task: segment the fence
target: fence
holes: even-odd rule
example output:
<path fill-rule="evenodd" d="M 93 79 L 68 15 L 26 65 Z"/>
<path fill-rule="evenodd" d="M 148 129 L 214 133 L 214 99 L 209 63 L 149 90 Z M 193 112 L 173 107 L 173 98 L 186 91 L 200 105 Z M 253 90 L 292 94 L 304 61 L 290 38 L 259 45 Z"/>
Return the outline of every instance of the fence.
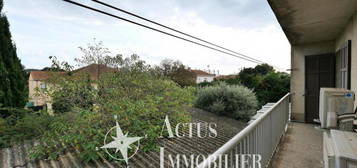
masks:
<path fill-rule="evenodd" d="M 283 134 L 285 133 L 289 119 L 289 101 L 290 93 L 288 93 L 266 112 L 263 114 L 235 136 L 206 159 L 198 165 L 198 168 L 208 168 L 221 167 L 228 168 L 241 167 L 242 162 L 242 158 L 236 156 L 245 156 L 241 154 L 258 154 L 254 156 L 260 155 L 260 162 L 263 167 L 267 167 L 278 145 Z M 247 164 L 253 164 L 251 162 Z"/>

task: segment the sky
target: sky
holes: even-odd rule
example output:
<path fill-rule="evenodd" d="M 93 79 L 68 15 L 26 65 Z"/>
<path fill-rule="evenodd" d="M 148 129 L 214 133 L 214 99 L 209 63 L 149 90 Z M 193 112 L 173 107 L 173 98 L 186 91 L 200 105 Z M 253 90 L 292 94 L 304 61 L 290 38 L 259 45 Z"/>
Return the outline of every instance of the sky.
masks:
<path fill-rule="evenodd" d="M 110 50 L 113 55 L 120 54 L 127 56 L 135 53 L 148 63 L 157 65 L 164 59 L 179 60 L 193 69 L 210 70 L 219 70 L 220 74 L 230 74 L 237 73 L 243 67 L 252 67 L 256 64 L 205 48 L 116 19 L 78 7 L 60 0 L 4 0 L 4 7 L 3 11 L 8 18 L 13 39 L 17 47 L 17 52 L 25 68 L 34 68 L 39 69 L 52 65 L 49 56 L 56 56 L 59 60 L 66 61 L 74 64 L 74 58 L 80 57 L 81 53 L 78 47 L 85 47 L 95 39 L 102 42 Z M 129 11 L 198 37 L 252 57 L 275 66 L 282 71 L 290 68 L 290 45 L 266 0 L 102 0 L 102 1 Z M 73 0 L 112 13 L 157 28 L 156 26 L 111 9 L 105 7 L 88 0 Z"/>

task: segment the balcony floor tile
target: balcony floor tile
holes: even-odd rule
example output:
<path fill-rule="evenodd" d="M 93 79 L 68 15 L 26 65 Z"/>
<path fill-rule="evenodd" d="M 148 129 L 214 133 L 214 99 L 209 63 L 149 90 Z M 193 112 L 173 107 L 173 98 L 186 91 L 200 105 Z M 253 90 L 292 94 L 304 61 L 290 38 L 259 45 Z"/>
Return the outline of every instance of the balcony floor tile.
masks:
<path fill-rule="evenodd" d="M 322 154 L 322 131 L 315 129 L 315 125 L 308 124 L 302 123 L 291 122 L 289 123 L 287 132 L 283 138 L 277 152 L 273 158 L 271 166 L 273 168 L 319 168 L 323 167 Z"/>

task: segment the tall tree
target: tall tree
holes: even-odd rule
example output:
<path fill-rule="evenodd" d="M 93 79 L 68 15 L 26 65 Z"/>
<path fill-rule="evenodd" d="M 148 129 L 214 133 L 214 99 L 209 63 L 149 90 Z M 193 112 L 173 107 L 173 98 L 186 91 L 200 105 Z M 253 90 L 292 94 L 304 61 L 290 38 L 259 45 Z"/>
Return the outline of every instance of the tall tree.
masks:
<path fill-rule="evenodd" d="M 0 80 L 1 78 L 0 85 L 0 106 L 18 107 L 22 107 L 25 105 L 27 98 L 26 80 L 24 68 L 21 64 L 21 62 L 16 53 L 16 47 L 12 40 L 12 37 L 9 28 L 9 23 L 6 16 L 2 13 L 3 5 L 3 0 L 0 0 Z"/>
<path fill-rule="evenodd" d="M 158 67 L 161 74 L 161 75 L 165 76 L 169 78 L 178 84 L 183 87 L 186 86 L 191 86 L 195 84 L 196 75 L 178 60 L 174 61 L 175 60 L 165 59 L 163 60 L 162 60 L 159 67 Z"/>
<path fill-rule="evenodd" d="M 259 105 L 264 105 L 265 103 L 278 101 L 284 95 L 289 92 L 290 86 L 290 75 L 286 73 L 280 72 L 276 72 L 273 67 L 267 64 L 262 64 L 252 68 L 246 68 L 242 70 L 239 74 L 239 81 L 245 86 L 254 90 L 259 101 Z"/>
<path fill-rule="evenodd" d="M 271 65 L 264 63 L 266 64 L 260 64 L 258 65 L 254 68 L 257 75 L 258 74 L 265 75 L 271 72 L 275 72 L 274 67 L 270 66 Z"/>

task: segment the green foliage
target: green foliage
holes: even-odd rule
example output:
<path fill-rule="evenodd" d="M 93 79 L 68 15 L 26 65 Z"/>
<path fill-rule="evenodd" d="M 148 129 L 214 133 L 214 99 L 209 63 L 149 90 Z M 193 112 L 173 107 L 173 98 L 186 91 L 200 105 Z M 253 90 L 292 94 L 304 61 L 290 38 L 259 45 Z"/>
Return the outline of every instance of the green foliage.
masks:
<path fill-rule="evenodd" d="M 223 82 L 229 85 L 240 85 L 241 83 L 241 82 L 238 75 L 231 75 L 229 76 L 234 76 L 229 78 L 223 79 L 219 79 L 214 81 L 214 83 L 221 82 Z"/>
<path fill-rule="evenodd" d="M 258 81 L 259 77 L 257 77 L 262 75 L 260 74 L 258 75 L 254 69 L 255 68 L 245 68 L 239 73 L 239 77 L 241 84 L 247 87 L 252 89 L 255 88 L 256 84 L 257 82 L 258 84 Z"/>
<path fill-rule="evenodd" d="M 256 74 L 265 75 L 272 72 L 272 73 L 275 72 L 274 68 L 271 66 L 267 64 L 261 64 L 257 65 L 254 69 Z"/>
<path fill-rule="evenodd" d="M 94 149 L 103 145 L 104 136 L 109 129 L 115 125 L 114 115 L 118 115 L 118 121 L 122 129 L 129 132 L 130 136 L 143 136 L 147 134 L 148 138 L 141 140 L 142 150 L 147 151 L 156 148 L 158 138 L 161 134 L 161 129 L 164 122 L 164 117 L 168 115 L 171 123 L 184 122 L 190 121 L 189 113 L 184 109 L 193 102 L 193 94 L 190 88 L 182 88 L 172 81 L 158 78 L 146 72 L 131 72 L 108 73 L 102 76 L 98 83 L 98 87 L 102 88 L 99 95 L 96 100 L 97 109 L 93 109 L 85 107 L 74 107 L 71 112 L 61 114 L 57 114 L 52 123 L 48 125 L 48 130 L 41 137 L 41 141 L 48 145 L 34 148 L 31 153 L 31 157 L 35 159 L 44 158 L 54 159 L 67 150 L 74 149 L 80 151 L 79 157 L 85 161 L 89 161 L 98 159 L 100 155 L 107 157 L 103 150 L 98 151 Z M 60 151 L 57 146 L 60 143 L 64 145 Z"/>
<path fill-rule="evenodd" d="M 47 115 L 31 113 L 26 112 L 25 114 L 17 115 L 16 116 L 16 117 L 12 115 L 6 118 L 0 118 L 0 148 L 7 147 L 14 145 L 21 142 L 26 139 L 33 139 L 40 136 L 41 135 L 45 132 L 47 131 L 48 125 L 52 122 L 53 118 Z"/>
<path fill-rule="evenodd" d="M 97 91 L 92 87 L 91 82 L 88 75 L 84 74 L 80 74 L 75 76 L 53 76 L 53 78 L 50 78 L 48 82 L 54 83 L 54 86 L 47 91 L 45 93 L 51 96 L 53 100 L 53 108 L 54 112 L 59 113 L 67 112 L 71 111 L 73 107 L 77 107 L 81 108 L 90 109 L 92 108 Z"/>
<path fill-rule="evenodd" d="M 63 72 L 66 70 L 55 68 L 57 67 L 46 67 L 41 70 L 42 71 L 48 71 L 59 72 Z"/>
<path fill-rule="evenodd" d="M 246 68 L 242 70 L 239 74 L 239 80 L 241 84 L 251 89 L 253 89 L 257 96 L 259 102 L 259 106 L 263 105 L 269 102 L 276 102 L 290 90 L 290 78 L 289 74 L 280 72 L 276 72 L 272 67 L 266 64 L 257 65 L 255 68 Z"/>
<path fill-rule="evenodd" d="M 214 85 L 214 82 L 209 82 L 206 81 L 202 82 L 198 84 L 196 85 L 200 87 L 205 87 Z"/>
<path fill-rule="evenodd" d="M 22 118 L 26 115 L 32 113 L 32 111 L 24 109 L 18 108 L 14 108 L 9 107 L 5 108 L 0 108 L 0 118 L 6 119 L 9 124 L 13 124 L 18 120 Z"/>
<path fill-rule="evenodd" d="M 216 85 L 223 82 L 224 83 L 228 84 L 229 85 L 239 85 L 241 84 L 239 79 L 238 75 L 229 75 L 232 77 L 228 78 L 216 79 L 214 81 L 210 82 L 205 82 L 207 81 L 199 83 L 198 86 L 203 87 Z"/>
<path fill-rule="evenodd" d="M 16 51 L 16 46 L 12 40 L 11 33 L 9 29 L 9 23 L 5 15 L 0 13 L 0 80 L 0 106 L 5 107 L 24 107 L 27 99 L 27 90 L 26 86 L 27 82 L 26 78 L 26 74 L 20 60 L 17 56 Z M 0 12 L 3 7 L 3 3 L 1 0 L 0 5 Z"/>
<path fill-rule="evenodd" d="M 30 113 L 31 111 L 29 110 L 18 108 L 4 107 L 6 108 L 0 108 L 0 117 L 3 118 L 7 118 L 13 116 L 19 117 L 21 118 L 26 114 Z"/>
<path fill-rule="evenodd" d="M 73 106 L 72 101 L 71 103 L 70 99 L 66 99 L 68 98 L 66 97 L 59 96 L 53 100 L 53 102 L 52 107 L 55 113 L 61 113 L 68 112 L 72 110 Z"/>
<path fill-rule="evenodd" d="M 192 72 L 184 67 L 185 66 L 180 66 L 178 69 L 170 74 L 169 73 L 169 78 L 178 84 L 183 87 L 188 86 L 192 86 L 196 84 L 195 78 L 196 80 L 196 75 Z"/>
<path fill-rule="evenodd" d="M 107 131 L 115 125 L 114 115 L 118 116 L 117 120 L 121 127 L 125 132 L 129 132 L 129 136 L 143 136 L 147 135 L 147 138 L 140 140 L 141 150 L 148 151 L 156 148 L 158 139 L 161 135 L 161 131 L 166 114 L 170 117 L 170 122 L 174 125 L 179 122 L 186 122 L 190 121 L 190 116 L 186 109 L 189 106 L 193 103 L 193 88 L 183 88 L 174 82 L 154 73 L 155 71 L 136 55 L 124 59 L 120 54 L 110 58 L 106 57 L 107 52 L 97 51 L 98 47 L 94 46 L 85 50 L 85 56 L 80 60 L 76 60 L 80 63 L 91 63 L 91 60 L 96 62 L 107 63 L 114 67 L 118 68 L 118 71 L 101 74 L 98 80 L 90 80 L 84 75 L 76 75 L 76 73 L 65 73 L 68 75 L 61 75 L 58 73 L 47 81 L 52 85 L 45 92 L 53 97 L 54 103 L 57 112 L 40 137 L 40 142 L 47 144 L 34 148 L 31 152 L 30 156 L 34 159 L 42 159 L 44 158 L 55 159 L 65 151 L 70 150 L 78 150 L 80 158 L 84 161 L 98 160 L 101 156 L 111 160 L 103 150 L 96 150 L 96 148 L 103 145 L 104 138 Z M 55 61 L 55 65 L 62 69 L 67 69 L 60 67 L 68 64 Z M 62 105 L 70 104 L 69 107 Z M 106 55 L 100 57 L 101 53 Z"/>
<path fill-rule="evenodd" d="M 72 66 L 65 62 L 59 62 L 55 57 L 51 57 L 55 68 L 66 70 L 62 73 L 53 73 L 51 78 L 46 81 L 48 87 L 38 90 L 38 94 L 47 94 L 53 99 L 54 116 L 50 116 L 45 113 L 27 113 L 14 110 L 6 113 L 6 118 L 0 118 L 0 147 L 5 147 L 29 139 L 35 140 L 44 145 L 32 148 L 29 156 L 33 159 L 56 159 L 66 151 L 77 150 L 82 161 L 92 161 L 105 157 L 110 160 L 104 150 L 95 150 L 103 145 L 105 135 L 115 124 L 114 115 L 118 116 L 117 120 L 123 130 L 131 136 L 148 136 L 140 141 L 141 149 L 145 151 L 156 149 L 158 138 L 160 137 L 166 114 L 170 119 L 170 123 L 174 125 L 179 122 L 190 122 L 190 116 L 186 108 L 192 105 L 194 88 L 189 87 L 185 88 L 180 86 L 171 80 L 162 77 L 136 55 L 124 58 L 120 54 L 113 57 L 107 57 L 107 52 L 103 52 L 101 45 L 94 45 L 82 50 L 85 55 L 77 62 L 89 64 L 93 61 L 103 63 L 119 70 L 101 74 L 97 80 L 92 80 L 85 74 L 72 73 Z M 10 120 L 12 114 L 23 117 Z"/>
<path fill-rule="evenodd" d="M 201 88 L 199 89 L 197 95 L 198 97 L 196 101 L 195 106 L 202 109 L 215 113 L 219 115 L 223 115 L 246 121 L 250 119 L 250 117 L 256 113 L 257 101 L 254 93 L 249 89 L 243 86 L 239 85 L 228 85 L 224 83 L 220 83 L 217 85 Z"/>
<path fill-rule="evenodd" d="M 281 98 L 287 93 L 289 92 L 290 88 L 290 78 L 289 74 L 285 73 L 268 73 L 268 74 L 262 77 L 261 82 L 258 83 L 255 89 L 258 100 L 262 103 L 260 104 L 263 105 L 269 102 L 276 102 Z"/>
<path fill-rule="evenodd" d="M 188 86 L 192 86 L 196 84 L 196 77 L 195 73 L 194 73 L 187 68 L 179 61 L 178 60 L 176 61 L 168 59 L 162 60 L 159 67 L 157 67 L 157 71 L 159 71 L 159 74 L 168 78 L 172 80 L 178 84 L 183 87 Z"/>

